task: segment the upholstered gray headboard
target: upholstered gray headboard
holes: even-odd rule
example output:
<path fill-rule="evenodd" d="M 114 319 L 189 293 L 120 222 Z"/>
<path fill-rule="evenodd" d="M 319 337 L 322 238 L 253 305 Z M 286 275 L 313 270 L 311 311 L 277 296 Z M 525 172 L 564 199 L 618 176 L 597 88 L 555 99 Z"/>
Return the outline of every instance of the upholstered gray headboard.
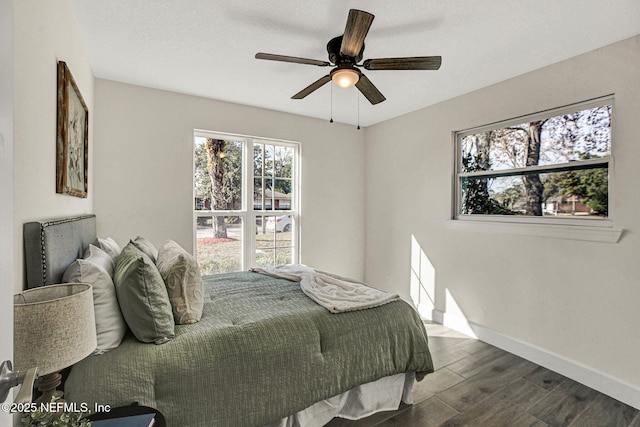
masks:
<path fill-rule="evenodd" d="M 97 239 L 96 232 L 96 218 L 94 214 L 74 217 L 24 223 L 24 230 L 25 266 L 27 282 L 27 289 L 50 284 L 60 283 L 64 272 L 73 261 L 82 257 L 89 244 L 95 244 Z"/>

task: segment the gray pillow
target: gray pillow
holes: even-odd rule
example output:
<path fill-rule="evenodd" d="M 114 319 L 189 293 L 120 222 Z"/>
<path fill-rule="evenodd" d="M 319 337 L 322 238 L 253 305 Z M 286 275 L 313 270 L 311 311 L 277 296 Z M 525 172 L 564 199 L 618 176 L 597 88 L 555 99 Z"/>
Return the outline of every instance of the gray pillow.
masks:
<path fill-rule="evenodd" d="M 120 310 L 112 277 L 114 267 L 110 256 L 94 245 L 90 245 L 85 254 L 84 259 L 79 259 L 75 261 L 68 267 L 63 276 L 63 281 L 73 283 L 87 283 L 92 285 L 97 341 L 97 347 L 94 353 L 100 354 L 115 348 L 119 346 L 126 332 L 127 327 Z"/>
<path fill-rule="evenodd" d="M 198 322 L 201 318 L 203 309 L 203 284 L 201 276 L 196 260 L 187 252 L 175 242 L 168 239 L 159 251 L 156 265 L 166 285 L 176 324 L 189 324 Z"/>
<path fill-rule="evenodd" d="M 118 299 L 123 316 L 132 332 L 139 341 L 147 343 L 153 342 L 157 344 L 164 344 L 175 337 L 172 309 L 164 282 L 155 265 L 150 258 L 130 242 L 124 247 L 116 260 L 114 272 L 114 281 Z"/>
<path fill-rule="evenodd" d="M 155 264 L 158 256 L 158 251 L 154 245 L 147 239 L 138 235 L 137 238 L 131 241 L 135 246 L 149 257 Z"/>

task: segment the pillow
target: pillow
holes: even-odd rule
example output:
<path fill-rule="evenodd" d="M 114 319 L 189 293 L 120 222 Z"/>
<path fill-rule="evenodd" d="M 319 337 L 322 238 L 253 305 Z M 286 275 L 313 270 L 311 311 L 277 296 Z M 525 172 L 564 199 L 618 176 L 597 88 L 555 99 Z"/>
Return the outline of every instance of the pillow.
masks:
<path fill-rule="evenodd" d="M 85 259 L 78 259 L 69 266 L 63 275 L 63 282 L 86 283 L 92 285 L 97 341 L 97 347 L 93 354 L 101 354 L 119 346 L 126 332 L 127 328 L 119 306 L 114 285 L 111 276 L 113 272 L 113 262 L 108 254 L 95 246 L 91 245 L 85 254 Z"/>
<path fill-rule="evenodd" d="M 151 259 L 130 242 L 122 250 L 115 263 L 114 280 L 117 296 L 124 319 L 135 336 L 140 342 L 162 344 L 167 342 L 175 337 L 173 314 L 166 288 L 161 276 Z"/>
<path fill-rule="evenodd" d="M 85 252 L 83 258 L 85 260 L 90 261 L 104 268 L 109 274 L 112 278 L 113 274 L 114 262 L 110 255 L 106 252 L 98 247 L 92 244 L 90 244 L 88 248 Z"/>
<path fill-rule="evenodd" d="M 176 324 L 189 324 L 198 322 L 201 318 L 203 309 L 203 284 L 199 268 L 195 259 L 174 241 L 168 239 L 158 253 L 157 266 L 166 286 Z"/>
<path fill-rule="evenodd" d="M 115 263 L 115 260 L 122 250 L 113 238 L 109 237 L 104 239 L 102 238 L 98 238 L 98 247 L 104 251 L 111 256 L 112 259 Z"/>
<path fill-rule="evenodd" d="M 150 241 L 143 237 L 137 236 L 135 240 L 131 241 L 137 248 L 148 256 L 155 264 L 158 256 L 158 251 L 154 245 Z"/>

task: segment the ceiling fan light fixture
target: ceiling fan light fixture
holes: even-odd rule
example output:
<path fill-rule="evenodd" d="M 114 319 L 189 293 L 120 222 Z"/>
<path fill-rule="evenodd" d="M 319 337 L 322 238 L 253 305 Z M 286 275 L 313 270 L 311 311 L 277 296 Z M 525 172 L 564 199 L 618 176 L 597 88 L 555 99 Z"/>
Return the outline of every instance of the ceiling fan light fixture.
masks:
<path fill-rule="evenodd" d="M 350 68 L 342 68 L 340 69 L 336 69 L 331 75 L 332 80 L 335 85 L 341 88 L 349 88 L 354 86 L 358 82 L 360 78 L 360 74 L 357 70 Z"/>

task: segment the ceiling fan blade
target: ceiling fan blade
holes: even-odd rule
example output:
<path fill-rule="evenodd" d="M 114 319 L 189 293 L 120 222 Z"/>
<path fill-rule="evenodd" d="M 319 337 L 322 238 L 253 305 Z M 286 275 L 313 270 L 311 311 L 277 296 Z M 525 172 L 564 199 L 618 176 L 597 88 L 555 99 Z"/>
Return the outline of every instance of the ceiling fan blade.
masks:
<path fill-rule="evenodd" d="M 362 75 L 361 73 L 359 81 L 356 84 L 356 86 L 365 97 L 369 100 L 372 105 L 375 105 L 386 100 L 384 96 L 363 73 Z"/>
<path fill-rule="evenodd" d="M 414 57 L 392 58 L 366 59 L 363 64 L 363 67 L 368 70 L 438 70 L 441 65 L 441 56 L 427 56 L 423 57 Z"/>
<path fill-rule="evenodd" d="M 311 59 L 289 56 L 272 54 L 264 53 L 257 53 L 255 56 L 256 59 L 268 60 L 285 62 L 303 64 L 321 66 L 328 66 L 332 64 L 328 63 L 330 62 Z"/>
<path fill-rule="evenodd" d="M 316 90 L 331 80 L 330 75 L 326 75 L 316 81 L 301 91 L 291 97 L 293 99 L 302 99 Z"/>
<path fill-rule="evenodd" d="M 342 55 L 356 58 L 362 49 L 364 42 L 366 36 L 374 18 L 374 14 L 354 9 L 350 9 L 342 41 L 340 52 Z"/>

